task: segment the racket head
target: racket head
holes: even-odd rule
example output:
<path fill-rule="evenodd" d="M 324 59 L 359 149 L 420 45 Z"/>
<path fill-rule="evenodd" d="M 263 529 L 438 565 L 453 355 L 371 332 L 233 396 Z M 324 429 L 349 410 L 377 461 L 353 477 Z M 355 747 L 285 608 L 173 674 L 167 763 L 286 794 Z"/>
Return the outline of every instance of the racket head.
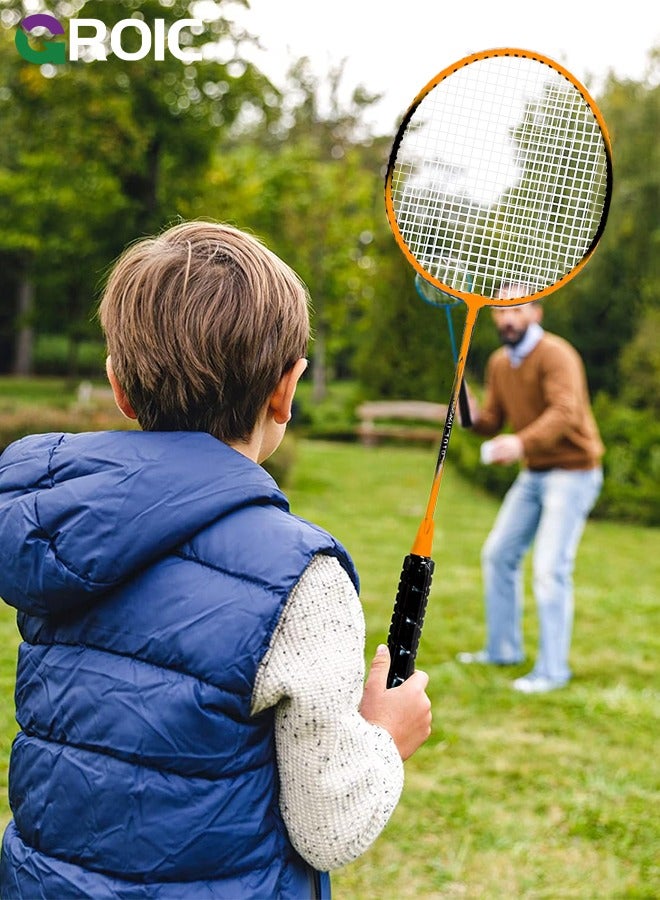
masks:
<path fill-rule="evenodd" d="M 423 278 L 418 271 L 415 275 L 414 283 L 418 296 L 427 304 L 437 308 L 445 308 L 449 306 L 453 306 L 461 303 L 461 299 L 437 288 L 434 284 Z M 469 280 L 464 279 L 459 282 L 457 278 L 457 287 L 469 290 Z"/>
<path fill-rule="evenodd" d="M 472 54 L 444 69 L 421 90 L 404 117 L 393 142 L 385 182 L 386 214 L 397 243 L 423 280 L 444 293 L 476 307 L 516 305 L 545 297 L 574 277 L 591 257 L 605 228 L 612 192 L 611 146 L 603 116 L 584 86 L 562 66 L 541 54 L 521 49 L 502 48 Z M 469 274 L 470 287 L 457 286 L 457 271 Z M 516 285 L 506 298 L 498 297 L 501 284 Z"/>

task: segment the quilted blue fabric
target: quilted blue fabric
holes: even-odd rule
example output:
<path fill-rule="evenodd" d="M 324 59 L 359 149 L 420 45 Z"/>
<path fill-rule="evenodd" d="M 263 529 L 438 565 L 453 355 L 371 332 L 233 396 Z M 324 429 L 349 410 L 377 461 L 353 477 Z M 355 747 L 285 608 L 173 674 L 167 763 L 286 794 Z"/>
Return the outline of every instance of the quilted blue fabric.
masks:
<path fill-rule="evenodd" d="M 11 752 L 9 797 L 14 818 L 3 839 L 0 879 L 1 897 L 250 898 L 329 896 L 329 877 L 313 871 L 292 848 L 279 812 L 272 709 L 252 718 L 250 708 L 255 676 L 288 596 L 315 553 L 336 555 L 358 587 L 353 565 L 341 546 L 325 531 L 291 514 L 285 497 L 264 469 L 205 433 L 106 432 L 80 435 L 38 435 L 16 442 L 0 458 L 0 596 L 17 609 L 21 634 L 16 687 L 18 734 Z"/>

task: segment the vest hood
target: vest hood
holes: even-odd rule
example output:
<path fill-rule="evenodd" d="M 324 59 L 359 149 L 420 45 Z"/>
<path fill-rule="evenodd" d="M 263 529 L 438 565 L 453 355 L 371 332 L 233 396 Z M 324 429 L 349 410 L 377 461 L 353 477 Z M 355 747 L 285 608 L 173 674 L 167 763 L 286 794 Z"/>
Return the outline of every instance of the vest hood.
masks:
<path fill-rule="evenodd" d="M 31 435 L 9 446 L 0 458 L 0 594 L 7 603 L 31 615 L 61 614 L 86 605 L 179 546 L 213 522 L 244 506 L 270 504 L 288 510 L 287 500 L 265 469 L 206 433 L 117 431 L 96 433 Z"/>

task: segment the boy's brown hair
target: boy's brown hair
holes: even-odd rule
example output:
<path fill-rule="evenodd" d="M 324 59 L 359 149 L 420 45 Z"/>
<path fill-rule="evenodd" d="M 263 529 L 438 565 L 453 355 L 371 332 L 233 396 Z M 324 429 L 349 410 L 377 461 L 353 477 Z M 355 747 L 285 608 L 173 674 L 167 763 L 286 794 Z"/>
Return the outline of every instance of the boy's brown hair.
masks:
<path fill-rule="evenodd" d="M 111 273 L 100 302 L 99 313 L 114 371 L 144 431 L 182 430 L 207 432 L 226 442 L 247 439 L 255 426 L 259 414 L 283 374 L 306 352 L 309 335 L 308 293 L 296 274 L 257 239 L 228 225 L 203 221 L 194 221 L 175 226 L 154 237 L 134 243 L 122 254 Z"/>

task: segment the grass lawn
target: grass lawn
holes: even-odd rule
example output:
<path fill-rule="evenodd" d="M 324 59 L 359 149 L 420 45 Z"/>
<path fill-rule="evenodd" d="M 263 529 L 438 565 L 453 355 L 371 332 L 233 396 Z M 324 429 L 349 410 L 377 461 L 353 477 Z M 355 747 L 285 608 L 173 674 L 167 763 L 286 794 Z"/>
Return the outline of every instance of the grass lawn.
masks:
<path fill-rule="evenodd" d="M 56 408 L 61 408 L 69 404 L 74 398 L 74 386 L 64 379 L 52 378 L 25 378 L 4 376 L 0 378 L 0 411 L 11 410 L 21 407 L 46 404 Z"/>
<path fill-rule="evenodd" d="M 456 651 L 481 647 L 483 628 L 479 551 L 497 509 L 497 502 L 458 478 L 449 467 L 445 473 L 436 516 L 435 575 L 417 664 L 429 673 L 434 712 L 433 735 L 406 765 L 406 785 L 401 803 L 382 836 L 365 856 L 332 877 L 337 898 L 599 898 L 660 896 L 658 805 L 658 665 L 657 600 L 660 581 L 660 535 L 657 530 L 595 522 L 588 523 L 576 566 L 576 622 L 572 656 L 575 679 L 567 689 L 548 695 L 525 697 L 510 690 L 509 682 L 529 666 L 507 670 L 461 666 L 454 661 Z M 408 552 L 424 509 L 435 459 L 433 452 L 385 447 L 369 451 L 350 445 L 304 444 L 289 493 L 294 510 L 332 530 L 352 552 L 361 575 L 370 654 L 386 636 L 403 556 Z M 528 654 L 534 656 L 537 632 L 533 599 L 529 593 L 525 621 Z"/>
<path fill-rule="evenodd" d="M 660 578 L 659 530 L 600 522 L 588 523 L 576 566 L 576 621 L 572 657 L 575 679 L 565 690 L 530 698 L 512 692 L 508 682 L 530 666 L 507 670 L 459 666 L 454 660 L 456 651 L 481 647 L 483 631 L 479 551 L 498 506 L 494 500 L 457 477 L 449 464 L 444 478 L 436 518 L 435 577 L 417 663 L 429 673 L 434 712 L 434 732 L 425 746 L 406 764 L 406 785 L 401 803 L 383 834 L 367 854 L 333 876 L 334 897 L 355 900 L 378 898 L 650 898 L 660 896 L 660 859 L 657 662 L 658 658 L 657 601 Z M 350 549 L 360 572 L 368 635 L 367 657 L 386 636 L 402 560 L 409 550 L 425 506 L 434 464 L 434 451 L 383 447 L 367 450 L 352 444 L 301 442 L 289 494 L 294 511 L 330 529 Z M 0 775 L 6 785 L 6 763 L 15 728 L 12 697 L 17 637 L 12 610 L 0 605 Z M 524 619 L 529 656 L 535 655 L 536 619 L 530 594 Z M 0 819 L 3 825 L 9 817 L 3 787 Z"/>

